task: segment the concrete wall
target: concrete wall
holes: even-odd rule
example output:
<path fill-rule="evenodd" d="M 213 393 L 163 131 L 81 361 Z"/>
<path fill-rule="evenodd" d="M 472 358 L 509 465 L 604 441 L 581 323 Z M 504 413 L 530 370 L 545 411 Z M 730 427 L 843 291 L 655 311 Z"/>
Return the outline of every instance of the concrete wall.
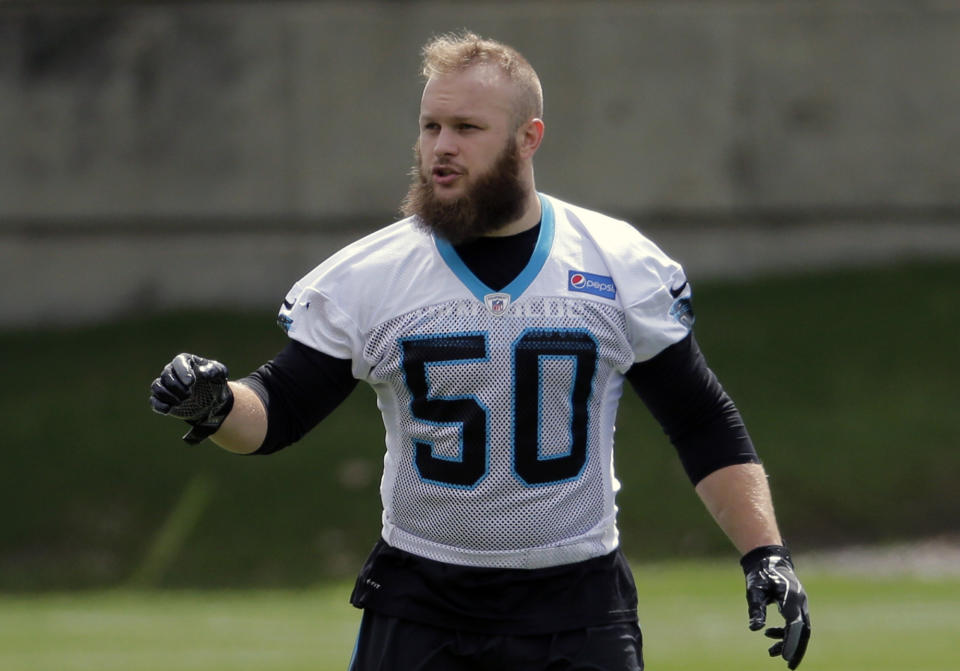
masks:
<path fill-rule="evenodd" d="M 449 2 L 93 3 L 11 3 L 0 5 L 0 263 L 0 323 L 28 324 L 105 316 L 120 311 L 193 303 L 262 302 L 263 278 L 280 277 L 266 288 L 275 296 L 341 239 L 392 217 L 405 190 L 419 100 L 418 48 L 431 34 L 466 27 L 514 44 L 530 58 L 545 84 L 547 136 L 537 162 L 538 187 L 572 201 L 649 222 L 661 215 L 694 218 L 702 226 L 742 213 L 892 219 L 960 212 L 960 1 L 689 1 L 637 2 Z M 7 288 L 27 280 L 50 300 L 25 309 Z M 221 266 L 201 271 L 200 242 L 219 242 Z M 181 268 L 176 282 L 159 271 Z M 279 232 L 250 234 L 255 227 Z"/>

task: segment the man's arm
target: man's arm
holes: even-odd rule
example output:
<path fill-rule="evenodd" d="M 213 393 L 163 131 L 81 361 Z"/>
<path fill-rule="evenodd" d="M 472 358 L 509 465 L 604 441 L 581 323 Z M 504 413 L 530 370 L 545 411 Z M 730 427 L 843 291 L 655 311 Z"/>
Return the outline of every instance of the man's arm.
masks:
<path fill-rule="evenodd" d="M 634 365 L 626 374 L 627 379 L 664 430 L 677 450 L 687 475 L 710 513 L 742 554 L 762 545 L 778 545 L 783 542 L 777 526 L 766 476 L 737 408 L 708 366 L 692 333 L 650 360 Z"/>
<path fill-rule="evenodd" d="M 347 397 L 358 381 L 351 375 L 351 362 L 324 354 L 292 340 L 271 360 L 246 377 L 236 381 L 228 381 L 228 370 L 221 362 L 186 353 L 176 356 L 152 383 L 150 402 L 155 412 L 188 421 L 192 428 L 183 438 L 187 443 L 196 444 L 209 437 L 220 447 L 238 454 L 269 454 L 295 442 L 321 421 Z"/>
<path fill-rule="evenodd" d="M 761 464 L 738 464 L 719 469 L 703 478 L 696 486 L 696 490 L 707 509 L 741 554 L 741 564 L 746 578 L 749 627 L 755 631 L 766 627 L 766 609 L 769 604 L 775 604 L 785 621 L 784 626 L 767 628 L 765 635 L 777 642 L 769 649 L 770 656 L 783 656 L 790 670 L 797 668 L 804 656 L 811 630 L 807 596 L 795 573 L 791 555 L 784 545 L 775 517 L 772 499 L 764 469 Z"/>
<path fill-rule="evenodd" d="M 183 352 L 168 363 L 151 385 L 150 403 L 155 412 L 185 420 L 192 428 L 183 438 L 187 443 L 196 444 L 209 437 L 220 447 L 238 454 L 254 453 L 262 444 L 267 433 L 268 421 L 266 408 L 260 397 L 245 384 L 228 380 L 228 370 L 221 362 Z"/>
<path fill-rule="evenodd" d="M 182 438 L 190 444 L 196 444 L 210 436 L 218 445 L 234 453 L 248 454 L 257 450 L 263 442 L 267 429 L 267 414 L 264 404 L 254 391 L 242 384 L 228 380 L 228 370 L 221 362 L 183 352 L 167 364 L 151 386 L 150 404 L 155 412 L 185 420 L 193 428 Z"/>
<path fill-rule="evenodd" d="M 731 465 L 717 470 L 704 477 L 696 486 L 696 491 L 707 509 L 741 554 L 745 554 L 756 547 L 783 544 L 776 520 L 770 491 L 763 465 L 748 463 Z"/>
<path fill-rule="evenodd" d="M 754 449 L 739 412 L 710 369 L 691 334 L 649 361 L 634 365 L 627 374 L 627 378 L 664 429 L 677 450 L 686 472 L 705 506 L 742 555 L 740 562 L 745 575 L 750 630 L 760 630 L 766 625 L 766 606 L 775 603 L 785 620 L 785 626 L 768 628 L 765 635 L 778 641 L 768 650 L 772 656 L 782 656 L 790 669 L 795 669 L 803 658 L 810 634 L 810 622 L 806 595 L 794 571 L 792 560 L 779 531 L 765 472 Z"/>
<path fill-rule="evenodd" d="M 261 399 L 248 386 L 230 380 L 229 385 L 234 397 L 233 407 L 217 431 L 210 436 L 211 440 L 222 448 L 237 454 L 251 454 L 261 446 L 267 433 L 267 412 Z"/>

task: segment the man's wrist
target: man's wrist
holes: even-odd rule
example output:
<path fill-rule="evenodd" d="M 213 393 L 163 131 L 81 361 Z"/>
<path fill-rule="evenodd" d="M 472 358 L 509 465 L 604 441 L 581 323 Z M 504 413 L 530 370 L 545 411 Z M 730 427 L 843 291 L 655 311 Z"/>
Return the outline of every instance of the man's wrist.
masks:
<path fill-rule="evenodd" d="M 220 401 L 205 417 L 197 420 L 187 420 L 191 427 L 190 431 L 181 438 L 190 445 L 199 443 L 211 435 L 217 432 L 233 408 L 235 397 L 229 385 L 225 383 Z"/>
<path fill-rule="evenodd" d="M 789 549 L 783 545 L 765 545 L 754 548 L 742 556 L 740 560 L 740 564 L 745 571 L 749 570 L 765 558 L 773 556 L 779 556 L 792 566 L 792 558 Z"/>

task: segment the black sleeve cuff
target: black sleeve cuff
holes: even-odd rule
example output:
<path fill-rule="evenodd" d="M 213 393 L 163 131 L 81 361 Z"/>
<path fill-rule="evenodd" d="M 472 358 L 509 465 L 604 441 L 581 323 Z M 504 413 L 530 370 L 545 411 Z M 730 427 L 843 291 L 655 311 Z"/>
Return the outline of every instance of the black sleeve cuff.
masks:
<path fill-rule="evenodd" d="M 355 388 L 357 381 L 351 374 L 351 361 L 332 357 L 293 340 L 271 360 L 246 377 L 238 381 L 249 387 L 262 401 L 267 411 L 268 429 L 263 443 L 253 454 L 261 455 L 275 452 L 297 441 L 333 411 Z"/>
<path fill-rule="evenodd" d="M 652 414 L 662 427 L 677 451 L 682 464 L 691 482 L 695 484 L 711 473 L 725 466 L 760 462 L 738 409 L 707 365 L 692 333 L 684 339 L 666 349 L 651 360 L 636 364 L 627 372 L 626 377 Z"/>

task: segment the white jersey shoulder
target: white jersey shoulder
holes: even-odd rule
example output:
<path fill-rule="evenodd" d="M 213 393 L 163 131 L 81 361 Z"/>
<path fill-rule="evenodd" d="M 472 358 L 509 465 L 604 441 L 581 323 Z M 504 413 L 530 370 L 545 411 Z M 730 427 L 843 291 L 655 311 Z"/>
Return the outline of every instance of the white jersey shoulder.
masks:
<path fill-rule="evenodd" d="M 283 301 L 279 321 L 290 337 L 318 350 L 336 357 L 354 359 L 354 375 L 361 379 L 369 368 L 362 359 L 365 337 L 376 324 L 395 315 L 449 299 L 455 278 L 439 257 L 433 237 L 417 226 L 413 218 L 406 218 L 368 235 L 347 246 L 326 260 L 294 284 Z"/>
<path fill-rule="evenodd" d="M 691 291 L 683 268 L 658 246 L 629 223 L 600 213 L 553 199 L 558 221 L 557 256 L 568 258 L 571 264 L 581 263 L 580 267 L 568 269 L 569 290 L 576 289 L 572 276 L 578 271 L 585 271 L 576 279 L 583 283 L 585 292 L 608 277 L 615 287 L 616 299 L 626 315 L 628 332 L 637 361 L 647 360 L 686 335 L 693 323 L 690 301 Z"/>

